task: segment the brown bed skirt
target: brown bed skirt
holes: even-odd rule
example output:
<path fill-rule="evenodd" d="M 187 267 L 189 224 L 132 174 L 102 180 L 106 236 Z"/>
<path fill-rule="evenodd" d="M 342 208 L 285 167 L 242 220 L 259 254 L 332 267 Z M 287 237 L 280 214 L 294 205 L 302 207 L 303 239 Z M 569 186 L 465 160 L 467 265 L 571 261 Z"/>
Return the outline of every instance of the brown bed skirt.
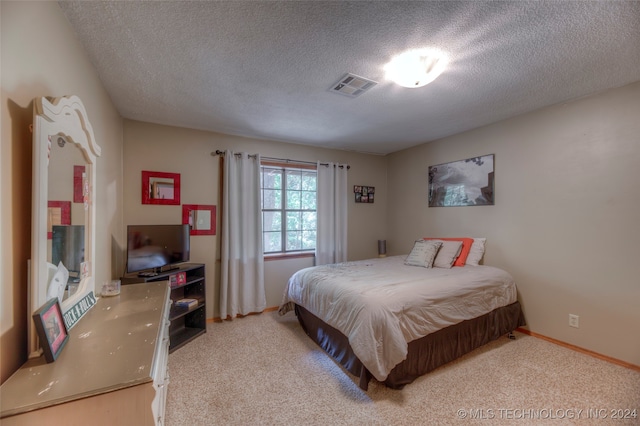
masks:
<path fill-rule="evenodd" d="M 400 389 L 422 375 L 514 330 L 520 326 L 526 325 L 520 304 L 516 301 L 512 304 L 495 310 L 472 320 L 467 320 L 408 343 L 408 354 L 406 359 L 394 367 L 384 382 L 386 386 L 395 389 Z M 355 355 L 345 335 L 321 320 L 301 306 L 295 305 L 295 311 L 299 322 L 307 335 L 348 371 L 359 378 L 359 385 L 363 390 L 367 390 L 369 381 L 372 376 Z"/>

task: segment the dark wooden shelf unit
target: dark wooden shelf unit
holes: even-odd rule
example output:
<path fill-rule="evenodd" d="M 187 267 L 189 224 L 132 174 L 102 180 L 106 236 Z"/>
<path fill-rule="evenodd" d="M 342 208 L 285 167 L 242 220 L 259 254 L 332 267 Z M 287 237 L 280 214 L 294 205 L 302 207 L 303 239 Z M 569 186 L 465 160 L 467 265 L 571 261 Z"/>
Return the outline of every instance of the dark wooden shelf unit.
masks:
<path fill-rule="evenodd" d="M 173 352 L 198 336 L 206 332 L 205 270 L 204 264 L 196 264 L 190 263 L 181 265 L 177 268 L 150 277 L 142 276 L 128 276 L 121 279 L 123 285 L 145 282 L 170 281 L 171 276 L 184 272 L 186 276 L 186 282 L 171 287 L 171 296 L 172 303 L 169 317 L 170 323 L 169 330 L 170 342 L 169 353 Z M 188 308 L 174 305 L 176 301 L 185 298 L 198 299 L 198 305 Z"/>

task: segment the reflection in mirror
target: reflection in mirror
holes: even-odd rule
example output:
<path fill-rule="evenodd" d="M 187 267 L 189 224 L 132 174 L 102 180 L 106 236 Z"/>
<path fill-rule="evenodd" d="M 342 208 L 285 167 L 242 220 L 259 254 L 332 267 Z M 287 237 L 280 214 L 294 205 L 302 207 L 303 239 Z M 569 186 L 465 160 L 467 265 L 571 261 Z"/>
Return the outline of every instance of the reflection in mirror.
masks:
<path fill-rule="evenodd" d="M 150 194 L 150 198 L 155 199 L 165 199 L 170 200 L 174 199 L 174 183 L 173 179 L 161 178 L 150 178 L 150 186 L 149 190 Z"/>
<path fill-rule="evenodd" d="M 211 227 L 211 212 L 207 210 L 192 210 L 190 213 L 190 224 L 193 230 L 209 230 Z"/>
<path fill-rule="evenodd" d="M 64 296 L 72 296 L 76 291 L 81 278 L 82 265 L 84 262 L 85 240 L 84 225 L 70 225 L 68 226 L 53 226 L 52 237 L 52 264 L 58 266 L 61 262 L 68 271 L 68 278 Z"/>
<path fill-rule="evenodd" d="M 52 231 L 54 225 L 71 225 L 71 203 L 67 201 L 60 201 L 48 200 L 47 219 L 47 238 L 52 240 Z"/>
<path fill-rule="evenodd" d="M 70 141 L 64 136 L 57 134 L 47 136 L 50 143 L 49 149 L 48 180 L 48 197 L 49 213 L 47 222 L 48 234 L 51 244 L 47 248 L 47 261 L 51 272 L 60 267 L 60 261 L 66 270 L 68 276 L 60 302 L 71 296 L 77 291 L 81 278 L 81 267 L 84 262 L 85 235 L 84 228 L 86 221 L 85 196 L 87 163 L 82 152 L 81 147 Z M 47 292 L 54 294 L 53 290 Z M 53 285 L 50 281 L 49 288 Z"/>

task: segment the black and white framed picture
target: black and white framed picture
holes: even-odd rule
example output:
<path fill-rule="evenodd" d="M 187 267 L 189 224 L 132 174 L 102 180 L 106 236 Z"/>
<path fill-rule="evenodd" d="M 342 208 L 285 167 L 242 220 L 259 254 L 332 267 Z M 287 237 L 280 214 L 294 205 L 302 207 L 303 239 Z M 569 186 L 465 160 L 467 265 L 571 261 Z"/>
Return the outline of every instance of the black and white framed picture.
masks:
<path fill-rule="evenodd" d="M 429 207 L 456 206 L 494 205 L 494 154 L 491 154 L 437 165 L 429 166 L 428 175 L 428 195 Z"/>

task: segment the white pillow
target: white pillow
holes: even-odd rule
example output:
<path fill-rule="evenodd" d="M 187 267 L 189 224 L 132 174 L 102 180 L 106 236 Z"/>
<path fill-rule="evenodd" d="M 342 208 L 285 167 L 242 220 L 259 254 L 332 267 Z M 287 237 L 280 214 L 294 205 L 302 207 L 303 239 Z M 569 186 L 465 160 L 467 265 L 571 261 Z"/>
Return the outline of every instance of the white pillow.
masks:
<path fill-rule="evenodd" d="M 486 238 L 472 238 L 474 240 L 467 258 L 466 261 L 466 265 L 478 266 L 483 256 L 485 249 Z"/>
<path fill-rule="evenodd" d="M 427 268 L 431 268 L 437 253 L 442 244 L 442 241 L 424 240 L 416 240 L 412 250 L 405 260 L 404 264 L 411 266 L 419 266 Z"/>
<path fill-rule="evenodd" d="M 462 241 L 450 241 L 434 240 L 443 243 L 439 250 L 433 263 L 434 267 L 450 269 L 462 250 Z"/>

